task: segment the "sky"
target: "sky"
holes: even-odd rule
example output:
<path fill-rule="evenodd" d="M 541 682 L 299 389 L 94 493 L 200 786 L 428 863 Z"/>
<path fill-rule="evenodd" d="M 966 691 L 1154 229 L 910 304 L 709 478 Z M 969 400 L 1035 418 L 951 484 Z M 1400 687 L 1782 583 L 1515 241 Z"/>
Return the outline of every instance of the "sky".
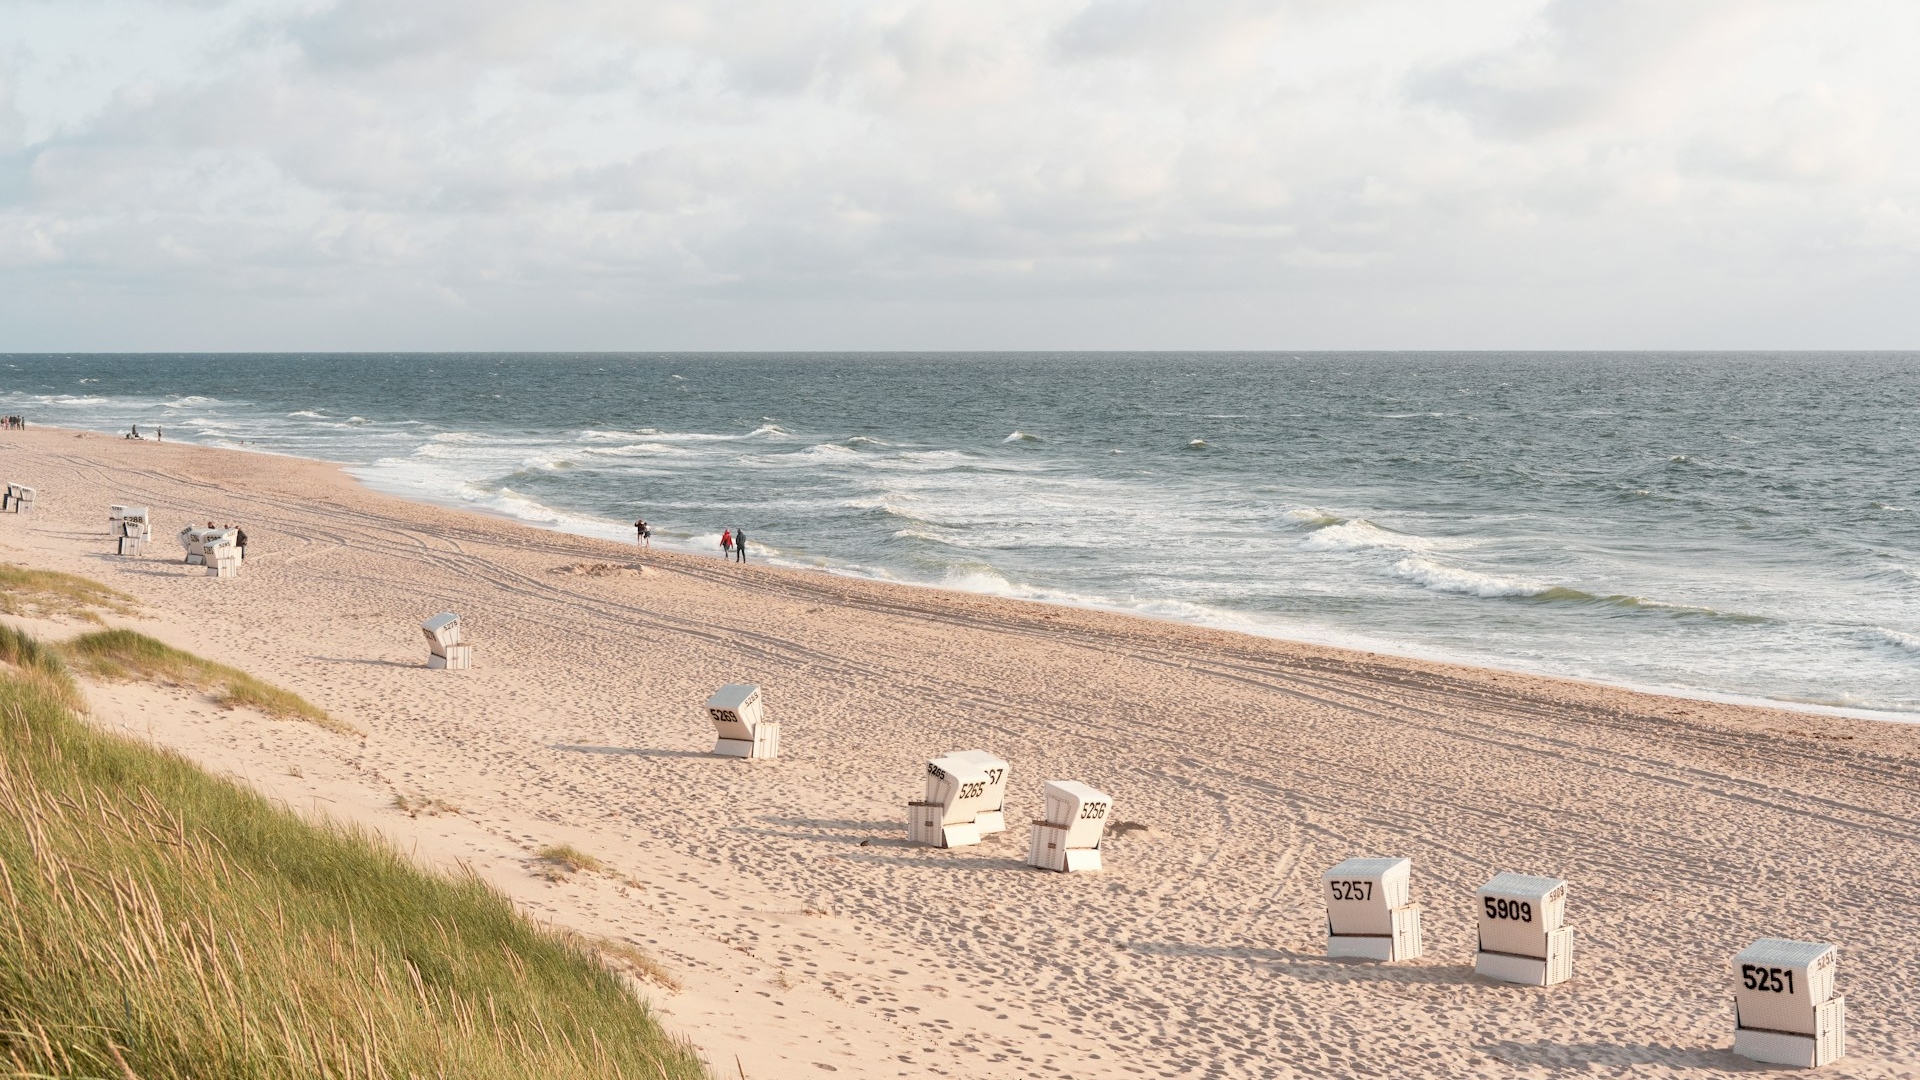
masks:
<path fill-rule="evenodd" d="M 250 0 L 0 0 L 0 351 L 127 350 L 1896 349 L 1920 346 L 1920 5 L 1908 0 L 940 0 Z"/>

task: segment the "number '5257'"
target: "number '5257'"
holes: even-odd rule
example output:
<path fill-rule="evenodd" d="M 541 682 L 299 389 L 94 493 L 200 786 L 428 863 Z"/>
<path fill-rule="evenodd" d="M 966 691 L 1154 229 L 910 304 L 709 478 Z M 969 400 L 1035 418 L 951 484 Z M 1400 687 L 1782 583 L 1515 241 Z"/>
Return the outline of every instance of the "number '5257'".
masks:
<path fill-rule="evenodd" d="M 1794 972 L 1790 969 L 1742 964 L 1741 971 L 1743 986 L 1749 990 L 1794 993 Z"/>

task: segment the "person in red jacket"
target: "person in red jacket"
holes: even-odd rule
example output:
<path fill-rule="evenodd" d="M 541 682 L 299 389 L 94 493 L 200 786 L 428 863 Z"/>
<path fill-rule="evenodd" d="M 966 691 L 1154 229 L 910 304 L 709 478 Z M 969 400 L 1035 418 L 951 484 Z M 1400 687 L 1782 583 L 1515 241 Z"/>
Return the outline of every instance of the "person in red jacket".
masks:
<path fill-rule="evenodd" d="M 723 531 L 720 543 L 724 553 L 731 560 L 733 548 L 733 542 L 731 530 Z"/>

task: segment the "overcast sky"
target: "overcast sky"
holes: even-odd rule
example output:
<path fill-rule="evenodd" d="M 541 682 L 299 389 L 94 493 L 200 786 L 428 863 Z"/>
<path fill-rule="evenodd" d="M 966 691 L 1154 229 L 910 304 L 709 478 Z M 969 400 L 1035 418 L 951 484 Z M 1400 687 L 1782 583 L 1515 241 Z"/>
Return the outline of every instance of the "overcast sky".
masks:
<path fill-rule="evenodd" d="M 1750 0 L 727 0 L 177 0 L 0 0 L 0 350 L 128 349 L 1915 348 L 1920 340 L 1920 2 Z"/>

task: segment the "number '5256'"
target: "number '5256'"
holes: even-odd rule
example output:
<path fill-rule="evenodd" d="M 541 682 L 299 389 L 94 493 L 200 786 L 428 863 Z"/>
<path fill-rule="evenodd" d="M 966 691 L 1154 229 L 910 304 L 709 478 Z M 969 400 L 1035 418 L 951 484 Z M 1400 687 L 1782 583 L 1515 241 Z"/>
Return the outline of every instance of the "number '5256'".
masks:
<path fill-rule="evenodd" d="M 1794 972 L 1790 969 L 1742 964 L 1741 971 L 1743 984 L 1746 989 L 1794 994 Z"/>

